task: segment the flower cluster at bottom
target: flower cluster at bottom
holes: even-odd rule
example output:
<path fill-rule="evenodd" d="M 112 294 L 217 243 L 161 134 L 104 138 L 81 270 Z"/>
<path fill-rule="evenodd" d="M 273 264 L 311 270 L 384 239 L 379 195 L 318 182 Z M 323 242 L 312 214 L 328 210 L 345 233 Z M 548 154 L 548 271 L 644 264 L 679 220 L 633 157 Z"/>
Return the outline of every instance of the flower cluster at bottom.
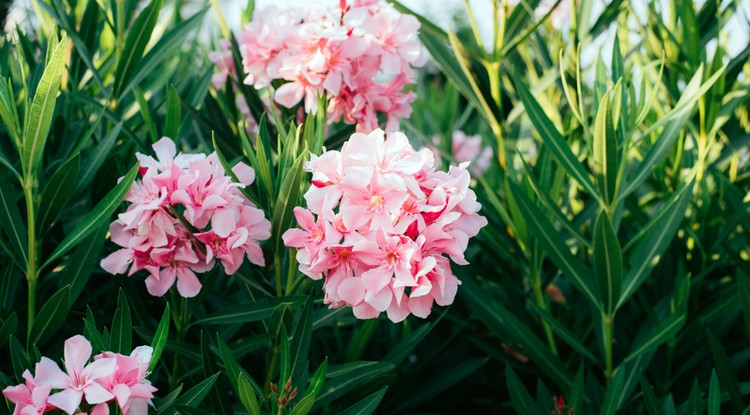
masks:
<path fill-rule="evenodd" d="M 453 302 L 460 281 L 452 273 L 450 263 L 467 264 L 464 255 L 469 239 L 477 234 L 488 221 L 477 213 L 481 207 L 469 185 L 468 163 L 450 167 L 448 172 L 435 170 L 433 154 L 427 149 L 415 151 L 403 133 L 391 133 L 386 137 L 382 130 L 376 130 L 368 135 L 355 133 L 340 151 L 326 151 L 319 157 L 314 156 L 306 166 L 312 173 L 312 185 L 305 195 L 308 209 L 297 207 L 294 212 L 300 229 L 290 229 L 283 235 L 284 245 L 296 248 L 300 271 L 314 279 L 324 278 L 325 302 L 334 308 L 350 305 L 356 317 L 364 319 L 378 317 L 384 310 L 393 322 L 403 321 L 410 313 L 426 319 L 434 302 L 445 307 Z"/>
<path fill-rule="evenodd" d="M 116 402 L 123 415 L 146 415 L 155 389 L 146 378 L 153 348 L 146 346 L 136 347 L 129 356 L 111 352 L 105 352 L 94 356 L 93 362 L 87 363 L 93 351 L 90 342 L 82 336 L 78 335 L 65 340 L 64 353 L 65 372 L 51 359 L 44 357 L 36 365 L 34 377 L 27 369 L 22 375 L 25 380 L 24 384 L 6 387 L 2 394 L 16 406 L 13 415 L 36 415 L 55 410 L 61 410 L 68 414 L 80 414 L 105 415 L 109 414 L 109 403 Z"/>
<path fill-rule="evenodd" d="M 236 164 L 232 171 L 240 183 L 234 183 L 225 171 L 216 153 L 209 154 L 177 154 L 174 142 L 166 137 L 153 145 L 157 159 L 137 153 L 141 168 L 142 178 L 134 184 L 124 199 L 132 204 L 110 226 L 111 240 L 122 248 L 100 261 L 102 268 L 113 274 L 123 274 L 130 268 L 129 275 L 144 269 L 150 274 L 145 281 L 149 294 L 163 296 L 176 281 L 179 294 L 185 297 L 192 297 L 198 294 L 202 286 L 195 274 L 205 272 L 213 268 L 215 259 L 220 261 L 228 275 L 234 274 L 246 257 L 254 264 L 264 266 L 265 262 L 262 250 L 258 242 L 270 238 L 271 225 L 262 212 L 244 196 L 239 189 L 254 182 L 255 173 L 251 167 L 243 163 Z"/>

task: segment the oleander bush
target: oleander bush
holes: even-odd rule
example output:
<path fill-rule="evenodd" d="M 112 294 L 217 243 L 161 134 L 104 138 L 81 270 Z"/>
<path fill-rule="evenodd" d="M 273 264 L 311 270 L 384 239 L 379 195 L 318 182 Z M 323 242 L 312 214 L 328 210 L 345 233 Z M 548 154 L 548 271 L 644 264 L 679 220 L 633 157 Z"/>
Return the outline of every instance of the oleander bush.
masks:
<path fill-rule="evenodd" d="M 750 46 L 737 47 L 731 30 L 750 30 L 750 22 L 731 23 L 743 9 L 742 0 L 609 1 L 597 8 L 592 0 L 491 1 L 492 16 L 474 14 L 469 1 L 458 13 L 456 30 L 448 31 L 396 1 L 344 0 L 294 9 L 201 3 L 124 0 L 41 0 L 34 3 L 34 29 L 10 28 L 0 39 L 0 329 L 2 413 L 177 414 L 617 414 L 748 414 L 750 405 Z M 243 28 L 232 32 L 222 16 L 242 14 Z M 480 30 L 479 19 L 491 22 L 489 37 Z"/>

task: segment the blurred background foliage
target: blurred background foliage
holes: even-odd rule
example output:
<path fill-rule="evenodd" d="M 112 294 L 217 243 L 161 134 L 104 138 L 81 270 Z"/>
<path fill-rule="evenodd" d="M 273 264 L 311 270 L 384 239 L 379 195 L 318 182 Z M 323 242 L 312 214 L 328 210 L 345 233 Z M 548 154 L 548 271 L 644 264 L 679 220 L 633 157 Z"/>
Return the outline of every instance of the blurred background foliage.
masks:
<path fill-rule="evenodd" d="M 335 414 L 487 413 L 550 414 L 575 409 L 575 414 L 743 414 L 750 403 L 750 206 L 750 46 L 728 55 L 725 27 L 742 0 L 640 2 L 648 12 L 638 17 L 627 0 L 612 0 L 595 16 L 589 0 L 552 2 L 539 12 L 539 1 L 493 4 L 493 33 L 483 38 L 470 8 L 462 12 L 456 32 L 446 31 L 422 17 L 421 39 L 433 62 L 421 72 L 413 115 L 401 124 L 413 143 L 429 144 L 437 134 L 444 150 L 454 129 L 480 135 L 496 156 L 492 166 L 473 183 L 490 223 L 466 252 L 471 265 L 453 269 L 463 282 L 456 303 L 424 320 L 412 317 L 397 326 L 386 320 L 357 321 L 348 309 L 330 310 L 322 305 L 320 285 L 297 274 L 293 254 L 279 243 L 308 180 L 301 166 L 308 153 L 338 148 L 354 129 L 310 116 L 298 127 L 295 112 L 279 109 L 266 117 L 259 92 L 239 83 L 218 92 L 209 84 L 214 68 L 205 57 L 229 31 L 210 27 L 210 40 L 197 36 L 212 4 L 182 14 L 181 0 L 46 0 L 33 3 L 38 23 L 34 31 L 9 30 L 0 41 L 0 349 L 0 386 L 16 384 L 22 371 L 42 355 L 60 358 L 64 338 L 83 332 L 99 352 L 150 343 L 162 353 L 150 378 L 159 389 L 155 413 L 214 414 L 248 413 Z M 249 194 L 273 222 L 273 236 L 264 246 L 268 268 L 244 266 L 231 278 L 217 270 L 204 276 L 202 293 L 194 299 L 145 296 L 141 276 L 111 277 L 98 268 L 99 259 L 111 250 L 106 229 L 126 190 L 116 179 L 133 171 L 135 151 L 144 152 L 162 135 L 173 137 L 184 151 L 218 151 L 229 166 L 242 159 L 255 167 L 258 177 Z M 248 136 L 234 96 L 242 93 L 255 118 L 263 120 L 257 137 Z M 299 396 L 284 410 L 271 395 L 271 382 L 282 386 L 289 378 Z M 567 7 L 566 27 L 553 27 L 554 6 Z M 555 406 L 562 395 L 568 410 Z M 252 1 L 242 15 L 251 16 Z"/>

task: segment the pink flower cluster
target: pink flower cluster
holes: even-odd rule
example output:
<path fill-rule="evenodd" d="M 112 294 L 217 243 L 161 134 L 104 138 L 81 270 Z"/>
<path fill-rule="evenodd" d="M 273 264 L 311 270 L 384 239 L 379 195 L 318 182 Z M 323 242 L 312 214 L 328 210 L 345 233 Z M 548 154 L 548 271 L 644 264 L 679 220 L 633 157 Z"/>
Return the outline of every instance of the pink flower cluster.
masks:
<path fill-rule="evenodd" d="M 205 272 L 213 268 L 216 258 L 220 261 L 228 275 L 234 274 L 247 256 L 251 263 L 261 266 L 266 265 L 258 241 L 269 239 L 271 226 L 264 213 L 250 202 L 238 189 L 253 183 L 255 175 L 253 169 L 244 163 L 239 163 L 231 169 L 240 182 L 235 184 L 226 173 L 216 154 L 177 154 L 174 142 L 166 136 L 152 146 L 158 159 L 138 153 L 142 177 L 134 183 L 125 199 L 132 204 L 110 226 L 111 240 L 122 248 L 103 259 L 100 266 L 111 274 L 123 274 L 130 268 L 128 276 L 142 269 L 150 273 L 145 282 L 149 293 L 155 296 L 163 296 L 176 281 L 179 294 L 185 297 L 193 297 L 201 290 L 201 284 L 195 274 Z"/>
<path fill-rule="evenodd" d="M 369 132 L 378 127 L 378 112 L 387 115 L 389 130 L 397 129 L 399 118 L 409 117 L 415 93 L 404 91 L 405 86 L 414 83 L 414 67 L 421 66 L 425 60 L 417 36 L 420 24 L 414 16 L 402 14 L 389 4 L 376 0 L 340 1 L 339 7 L 313 8 L 306 13 L 298 9 L 280 9 L 269 7 L 255 12 L 251 23 L 246 26 L 238 38 L 243 59 L 244 82 L 259 89 L 271 86 L 273 81 L 284 80 L 274 93 L 275 101 L 290 109 L 302 101 L 306 113 L 316 113 L 319 97 L 328 96 L 328 116 L 330 121 L 336 122 L 342 119 L 348 124 L 356 124 L 359 131 Z M 217 54 L 213 56 L 220 70 L 217 80 L 233 72 L 234 68 Z"/>
<path fill-rule="evenodd" d="M 472 162 L 470 169 L 472 174 L 479 176 L 489 167 L 492 160 L 493 152 L 491 147 L 482 145 L 482 138 L 478 135 L 469 136 L 460 130 L 454 130 L 451 136 L 451 143 L 449 157 L 460 163 L 467 162 Z M 441 152 L 438 147 L 440 144 L 440 136 L 432 136 L 432 143 L 434 146 L 429 147 L 433 153 L 436 159 L 436 166 L 439 167 L 441 163 Z"/>
<path fill-rule="evenodd" d="M 425 319 L 430 314 L 433 302 L 445 307 L 453 302 L 460 281 L 452 274 L 450 262 L 467 265 L 464 255 L 469 239 L 477 234 L 488 221 L 477 213 L 481 207 L 469 186 L 470 178 L 466 163 L 451 167 L 448 172 L 435 170 L 433 155 L 428 149 L 414 151 L 403 133 L 390 133 L 387 137 L 381 129 L 366 135 L 356 132 L 340 151 L 326 151 L 319 157 L 314 156 L 306 166 L 312 173 L 312 185 L 305 195 L 307 209 L 297 207 L 294 212 L 300 229 L 290 229 L 283 235 L 284 245 L 296 248 L 300 271 L 314 280 L 324 278 L 325 303 L 332 308 L 351 306 L 355 316 L 362 319 L 377 318 L 384 310 L 393 322 L 403 321 L 410 313 Z"/>
<path fill-rule="evenodd" d="M 61 410 L 68 414 L 87 414 L 80 409 L 83 405 L 90 415 L 109 415 L 109 402 L 116 402 L 123 415 L 146 415 L 155 389 L 146 378 L 152 351 L 151 347 L 145 346 L 136 347 L 129 356 L 107 351 L 93 357 L 93 362 L 87 363 L 93 351 L 90 342 L 82 336 L 78 335 L 65 340 L 64 353 L 65 372 L 51 359 L 44 357 L 36 365 L 34 377 L 27 369 L 22 375 L 26 383 L 5 388 L 2 393 L 7 399 L 16 405 L 13 415 L 36 415 L 55 410 Z"/>

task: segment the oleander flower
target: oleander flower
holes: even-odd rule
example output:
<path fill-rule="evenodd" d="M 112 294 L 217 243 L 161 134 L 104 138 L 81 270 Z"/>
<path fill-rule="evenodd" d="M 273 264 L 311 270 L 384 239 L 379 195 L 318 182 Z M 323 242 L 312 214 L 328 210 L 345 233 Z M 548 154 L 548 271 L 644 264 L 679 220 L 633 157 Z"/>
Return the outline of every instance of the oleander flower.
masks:
<path fill-rule="evenodd" d="M 426 59 L 418 40 L 419 21 L 413 16 L 400 13 L 391 5 L 381 0 L 355 0 L 349 2 L 342 0 L 338 6 L 310 8 L 307 12 L 296 8 L 280 9 L 274 6 L 256 10 L 251 21 L 237 37 L 242 57 L 242 82 L 260 89 L 276 85 L 273 100 L 290 109 L 300 104 L 306 113 L 317 113 L 319 97 L 326 97 L 328 121 L 356 124 L 358 131 L 369 132 L 378 127 L 378 113 L 387 117 L 387 129 L 392 132 L 398 128 L 398 119 L 410 116 L 412 103 L 416 96 L 412 91 L 405 91 L 405 87 L 415 82 L 414 68 L 423 65 Z M 222 88 L 228 77 L 240 78 L 234 66 L 228 42 L 223 41 L 221 50 L 211 53 L 210 58 L 218 68 L 211 81 L 217 89 Z"/>
<path fill-rule="evenodd" d="M 263 212 L 252 204 L 239 189 L 252 183 L 255 177 L 254 169 L 240 162 L 231 169 L 239 183 L 235 183 L 226 173 L 216 154 L 177 154 L 175 143 L 166 137 L 153 145 L 157 158 L 137 153 L 141 166 L 141 180 L 136 181 L 124 199 L 132 204 L 110 226 L 111 241 L 122 248 L 101 260 L 101 267 L 112 274 L 134 273 L 143 269 L 149 274 L 145 281 L 149 293 L 155 296 L 162 296 L 176 283 L 179 294 L 185 297 L 195 297 L 202 287 L 197 275 L 213 268 L 216 258 L 220 261 L 228 275 L 234 274 L 247 256 L 251 263 L 261 266 L 265 265 L 259 242 L 270 238 L 270 223 L 264 216 Z"/>
<path fill-rule="evenodd" d="M 493 152 L 491 146 L 483 146 L 481 136 L 477 135 L 468 135 L 460 130 L 454 130 L 451 135 L 450 153 L 447 156 L 460 163 L 467 162 L 472 162 L 469 169 L 472 174 L 476 176 L 481 176 L 490 165 L 492 161 Z M 440 142 L 440 137 L 436 135 L 432 137 L 432 145 L 428 147 L 432 150 L 435 157 L 437 166 L 439 167 L 442 153 L 439 148 Z"/>
<path fill-rule="evenodd" d="M 403 321 L 410 313 L 425 319 L 429 315 L 434 303 L 445 307 L 453 302 L 460 282 L 451 272 L 451 261 L 461 265 L 467 264 L 464 255 L 469 239 L 475 236 L 488 221 L 477 213 L 481 207 L 469 185 L 468 163 L 453 166 L 446 172 L 436 170 L 432 152 L 427 149 L 415 151 L 403 133 L 385 133 L 378 129 L 369 134 L 355 133 L 343 146 L 341 151 L 327 151 L 319 156 L 313 156 L 305 166 L 312 174 L 311 185 L 305 194 L 308 208 L 298 207 L 293 211 L 300 229 L 288 229 L 282 237 L 286 246 L 296 248 L 300 271 L 312 279 L 324 279 L 325 303 L 332 308 L 351 306 L 355 316 L 362 319 L 376 318 L 384 311 L 393 322 Z"/>
<path fill-rule="evenodd" d="M 36 365 L 34 377 L 27 369 L 23 374 L 24 384 L 8 387 L 2 392 L 15 406 L 14 415 L 34 415 L 56 410 L 61 410 L 68 414 L 82 414 L 80 408 L 82 403 L 91 408 L 91 415 L 109 415 L 109 403 L 116 401 L 124 415 L 146 415 L 153 395 L 156 390 L 146 378 L 152 352 L 151 346 L 138 346 L 129 357 L 117 353 L 105 352 L 94 357 L 93 361 L 89 362 L 92 352 L 91 343 L 84 336 L 76 335 L 66 340 L 64 347 L 64 363 L 66 371 L 62 371 L 56 363 L 45 356 Z"/>

